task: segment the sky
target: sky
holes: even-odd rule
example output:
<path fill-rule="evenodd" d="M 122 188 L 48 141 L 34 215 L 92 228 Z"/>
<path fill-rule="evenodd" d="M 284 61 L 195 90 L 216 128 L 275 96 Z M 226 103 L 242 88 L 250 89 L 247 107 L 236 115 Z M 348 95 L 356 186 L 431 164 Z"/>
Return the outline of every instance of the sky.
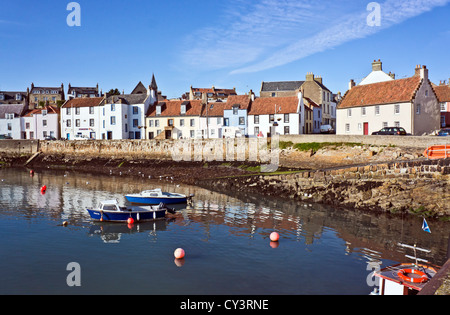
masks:
<path fill-rule="evenodd" d="M 98 83 L 103 92 L 114 88 L 129 94 L 140 80 L 148 87 L 153 74 L 162 93 L 170 98 L 178 98 L 192 87 L 236 88 L 239 95 L 253 90 L 258 96 L 263 81 L 302 81 L 309 71 L 323 78 L 323 84 L 334 93 L 347 91 L 349 80 L 360 81 L 371 72 L 371 62 L 380 59 L 383 63 L 383 71 L 395 73 L 397 78 L 413 76 L 416 65 L 426 65 L 433 83 L 450 79 L 450 25 L 447 20 L 450 15 L 450 0 L 383 0 L 374 2 L 362 0 L 197 0 L 193 1 L 173 0 L 160 1 L 148 0 L 78 0 L 80 26 L 68 26 L 67 18 L 77 12 L 68 8 L 69 0 L 0 0 L 0 91 L 23 91 L 33 83 L 37 86 L 68 86 L 94 86 Z"/>

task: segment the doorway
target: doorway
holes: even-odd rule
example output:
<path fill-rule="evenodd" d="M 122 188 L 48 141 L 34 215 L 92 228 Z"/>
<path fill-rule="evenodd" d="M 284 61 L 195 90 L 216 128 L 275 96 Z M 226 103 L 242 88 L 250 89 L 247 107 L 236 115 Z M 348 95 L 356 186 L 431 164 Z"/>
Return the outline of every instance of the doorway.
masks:
<path fill-rule="evenodd" d="M 364 135 L 369 135 L 369 124 L 370 123 L 366 122 L 364 124 Z"/>

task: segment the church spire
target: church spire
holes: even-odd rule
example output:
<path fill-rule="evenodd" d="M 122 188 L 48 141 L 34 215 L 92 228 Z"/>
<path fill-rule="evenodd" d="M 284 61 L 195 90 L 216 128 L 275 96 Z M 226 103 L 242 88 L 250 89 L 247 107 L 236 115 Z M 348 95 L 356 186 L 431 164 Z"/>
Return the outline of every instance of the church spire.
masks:
<path fill-rule="evenodd" d="M 150 87 L 152 89 L 156 91 L 158 90 L 158 86 L 157 86 L 154 74 L 152 76 L 152 81 Z"/>

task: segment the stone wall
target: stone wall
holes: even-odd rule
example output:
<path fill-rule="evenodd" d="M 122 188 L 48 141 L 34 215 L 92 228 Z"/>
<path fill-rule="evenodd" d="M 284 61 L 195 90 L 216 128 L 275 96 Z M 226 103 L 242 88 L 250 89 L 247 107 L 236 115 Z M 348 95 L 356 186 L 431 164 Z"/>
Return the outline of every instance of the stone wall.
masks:
<path fill-rule="evenodd" d="M 450 137 L 424 136 L 385 136 L 341 135 L 322 135 L 318 134 L 316 135 L 292 135 L 280 136 L 280 141 L 298 143 L 308 143 L 315 142 L 319 143 L 328 142 L 333 143 L 337 142 L 356 143 L 360 143 L 368 145 L 381 146 L 391 146 L 404 147 L 421 148 L 425 149 L 430 146 L 437 145 L 444 145 L 446 144 L 450 146 Z"/>
<path fill-rule="evenodd" d="M 0 140 L 0 155 L 9 154 L 19 155 L 24 154 L 33 154 L 37 152 L 38 152 L 40 143 L 39 140 Z"/>
<path fill-rule="evenodd" d="M 412 213 L 423 215 L 450 217 L 450 192 L 449 188 L 450 180 L 450 159 L 437 161 L 414 161 L 386 163 L 354 167 L 338 168 L 325 170 L 298 172 L 300 173 L 269 176 L 259 176 L 237 177 L 206 181 L 199 185 L 205 185 L 219 191 L 233 190 L 282 197 L 287 197 L 303 201 L 328 204 L 363 210 L 396 213 Z"/>

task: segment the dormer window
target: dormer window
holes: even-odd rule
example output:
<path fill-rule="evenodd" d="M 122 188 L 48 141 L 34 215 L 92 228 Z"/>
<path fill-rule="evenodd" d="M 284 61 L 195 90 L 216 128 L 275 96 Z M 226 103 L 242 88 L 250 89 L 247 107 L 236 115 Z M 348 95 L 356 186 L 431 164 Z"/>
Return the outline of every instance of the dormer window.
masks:
<path fill-rule="evenodd" d="M 47 110 L 42 110 L 42 115 L 45 116 L 49 113 L 48 112 Z"/>
<path fill-rule="evenodd" d="M 0 94 L 0 100 L 4 101 L 3 100 L 5 99 L 4 94 Z"/>
<path fill-rule="evenodd" d="M 185 115 L 186 113 L 186 105 L 181 105 L 181 110 L 180 111 L 181 115 Z"/>
<path fill-rule="evenodd" d="M 22 99 L 22 95 L 19 93 L 16 94 L 16 99 L 17 101 L 21 101 Z"/>
<path fill-rule="evenodd" d="M 159 116 L 160 116 L 162 112 L 161 105 L 157 105 L 156 108 L 156 115 Z"/>

